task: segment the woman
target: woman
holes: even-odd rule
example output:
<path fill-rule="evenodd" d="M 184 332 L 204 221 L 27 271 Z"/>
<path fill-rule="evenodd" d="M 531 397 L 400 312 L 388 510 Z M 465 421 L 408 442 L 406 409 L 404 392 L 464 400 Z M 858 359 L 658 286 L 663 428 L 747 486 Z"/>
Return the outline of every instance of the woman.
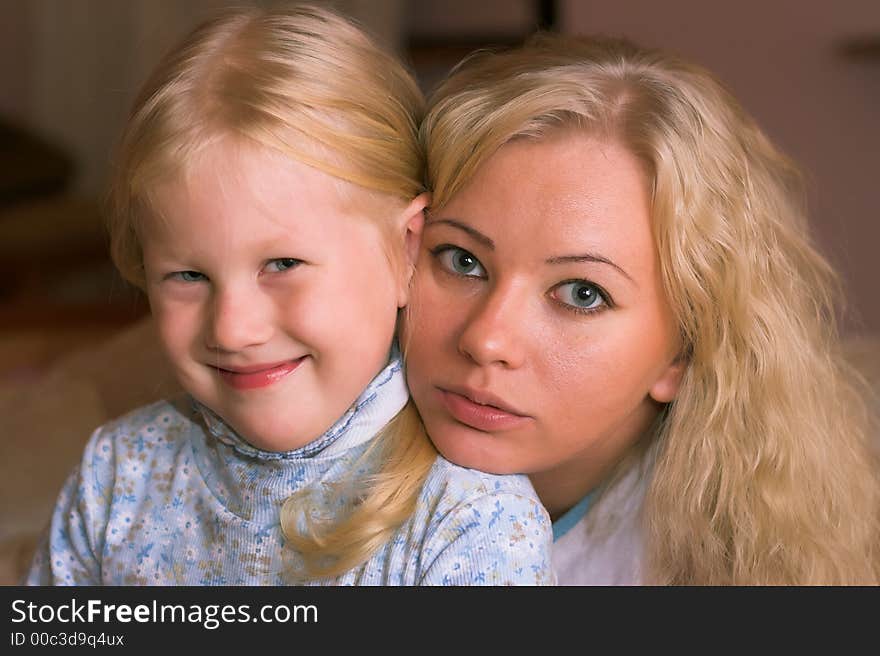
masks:
<path fill-rule="evenodd" d="M 674 58 L 621 41 L 541 36 L 515 51 L 476 54 L 459 66 L 436 92 L 422 130 L 433 200 L 426 223 L 405 338 L 409 386 L 431 437 L 443 455 L 459 464 L 496 473 L 527 472 L 556 525 L 555 566 L 561 583 L 752 584 L 876 584 L 880 578 L 880 480 L 868 436 L 874 428 L 854 376 L 840 356 L 832 306 L 839 294 L 834 273 L 809 242 L 797 171 L 708 72 Z"/>

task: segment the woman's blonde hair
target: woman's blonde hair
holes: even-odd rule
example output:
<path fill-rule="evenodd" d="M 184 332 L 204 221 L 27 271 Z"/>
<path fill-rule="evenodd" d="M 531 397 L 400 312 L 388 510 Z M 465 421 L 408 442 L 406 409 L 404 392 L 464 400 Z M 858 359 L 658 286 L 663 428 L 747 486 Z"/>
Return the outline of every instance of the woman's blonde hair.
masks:
<path fill-rule="evenodd" d="M 224 137 L 236 137 L 280 152 L 392 203 L 407 203 L 423 191 L 423 155 L 418 142 L 418 126 L 424 112 L 424 99 L 415 81 L 398 60 L 378 47 L 360 28 L 332 11 L 308 6 L 265 9 L 250 8 L 227 11 L 198 27 L 159 64 L 138 95 L 121 140 L 109 196 L 108 224 L 114 261 L 126 280 L 144 286 L 143 261 L 139 235 L 141 222 L 150 216 L 150 189 L 158 182 L 183 173 L 205 147 Z M 436 456 L 412 404 L 408 404 L 385 428 L 373 454 L 382 459 L 381 472 L 362 484 L 358 507 L 339 523 L 301 532 L 296 521 L 302 505 L 295 494 L 282 510 L 282 531 L 304 560 L 309 574 L 336 575 L 366 560 L 413 511 L 420 488 Z M 392 244 L 402 257 L 404 243 Z"/>
<path fill-rule="evenodd" d="M 709 72 L 661 52 L 643 49 L 621 39 L 539 35 L 518 50 L 478 53 L 462 63 L 434 93 L 420 133 L 428 155 L 427 178 L 435 209 L 447 203 L 499 147 L 512 139 L 539 139 L 564 127 L 621 143 L 642 162 L 652 200 L 652 223 L 665 293 L 674 314 L 688 366 L 677 399 L 665 408 L 648 440 L 656 459 L 644 506 L 646 582 L 662 584 L 876 584 L 880 579 L 880 481 L 868 434 L 874 429 L 857 377 L 841 357 L 834 304 L 842 295 L 835 273 L 810 243 L 799 173 Z"/>

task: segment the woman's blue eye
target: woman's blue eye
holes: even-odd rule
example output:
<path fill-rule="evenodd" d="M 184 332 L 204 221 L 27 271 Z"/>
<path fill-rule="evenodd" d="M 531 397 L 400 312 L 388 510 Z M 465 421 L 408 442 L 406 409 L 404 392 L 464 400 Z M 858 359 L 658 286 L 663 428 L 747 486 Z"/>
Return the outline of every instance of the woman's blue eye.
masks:
<path fill-rule="evenodd" d="M 293 258 L 278 258 L 269 261 L 266 266 L 267 271 L 272 272 L 282 272 L 295 267 L 303 261 Z"/>
<path fill-rule="evenodd" d="M 608 303 L 603 292 L 594 284 L 584 281 L 572 281 L 563 283 L 555 288 L 554 295 L 558 301 L 577 309 L 582 310 L 597 310 Z"/>
<path fill-rule="evenodd" d="M 176 272 L 170 275 L 182 281 L 187 282 L 198 282 L 206 279 L 206 276 L 196 271 L 188 271 L 182 271 Z"/>
<path fill-rule="evenodd" d="M 443 267 L 449 271 L 458 275 L 472 277 L 485 277 L 485 272 L 483 267 L 477 258 L 467 251 L 460 248 L 447 246 L 435 251 L 435 254 Z"/>

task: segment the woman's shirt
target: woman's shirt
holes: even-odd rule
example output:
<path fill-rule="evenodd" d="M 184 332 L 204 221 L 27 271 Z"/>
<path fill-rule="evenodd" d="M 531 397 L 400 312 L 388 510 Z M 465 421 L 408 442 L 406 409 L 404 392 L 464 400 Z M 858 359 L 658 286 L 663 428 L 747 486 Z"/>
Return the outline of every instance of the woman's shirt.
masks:
<path fill-rule="evenodd" d="M 611 486 L 591 492 L 584 500 L 554 522 L 553 564 L 558 584 L 565 586 L 627 585 L 642 585 L 643 576 L 643 537 L 641 527 L 641 512 L 647 481 L 644 468 L 652 459 L 650 453 L 644 461 L 636 463 Z"/>
<path fill-rule="evenodd" d="M 356 500 L 345 494 L 351 475 L 361 476 L 379 465 L 366 451 L 376 435 L 403 407 L 408 397 L 400 360 L 395 358 L 372 382 L 348 412 L 322 436 L 300 449 L 276 454 L 253 448 L 206 408 L 193 401 L 157 403 L 135 411 L 98 429 L 90 439 L 81 462 L 61 490 L 49 527 L 24 582 L 34 585 L 276 585 L 298 583 L 299 557 L 284 541 L 279 524 L 280 505 L 294 492 L 308 490 L 312 498 L 328 500 L 321 513 L 332 518 L 346 512 Z M 322 584 L 363 585 L 540 585 L 553 583 L 550 553 L 552 538 L 550 521 L 526 477 L 490 475 L 456 466 L 438 456 L 421 490 L 414 513 L 366 563 Z"/>

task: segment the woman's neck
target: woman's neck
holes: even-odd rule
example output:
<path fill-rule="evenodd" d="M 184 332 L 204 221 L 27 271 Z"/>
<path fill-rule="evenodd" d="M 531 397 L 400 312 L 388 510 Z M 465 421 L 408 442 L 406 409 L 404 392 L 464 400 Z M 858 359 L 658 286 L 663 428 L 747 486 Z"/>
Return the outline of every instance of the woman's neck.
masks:
<path fill-rule="evenodd" d="M 597 467 L 595 461 L 587 460 L 583 462 L 578 459 L 572 459 L 556 467 L 529 475 L 530 480 L 542 503 L 550 515 L 551 520 L 555 521 L 577 503 L 604 480 L 606 467 Z"/>
<path fill-rule="evenodd" d="M 613 472 L 619 463 L 636 449 L 643 449 L 654 433 L 653 427 L 659 416 L 658 408 L 647 404 L 643 410 L 632 417 L 632 430 L 622 431 L 626 435 L 630 435 L 629 439 L 598 441 L 589 445 L 585 449 L 556 466 L 542 471 L 529 474 L 529 478 L 542 503 L 554 521 L 565 513 L 606 480 Z"/>

